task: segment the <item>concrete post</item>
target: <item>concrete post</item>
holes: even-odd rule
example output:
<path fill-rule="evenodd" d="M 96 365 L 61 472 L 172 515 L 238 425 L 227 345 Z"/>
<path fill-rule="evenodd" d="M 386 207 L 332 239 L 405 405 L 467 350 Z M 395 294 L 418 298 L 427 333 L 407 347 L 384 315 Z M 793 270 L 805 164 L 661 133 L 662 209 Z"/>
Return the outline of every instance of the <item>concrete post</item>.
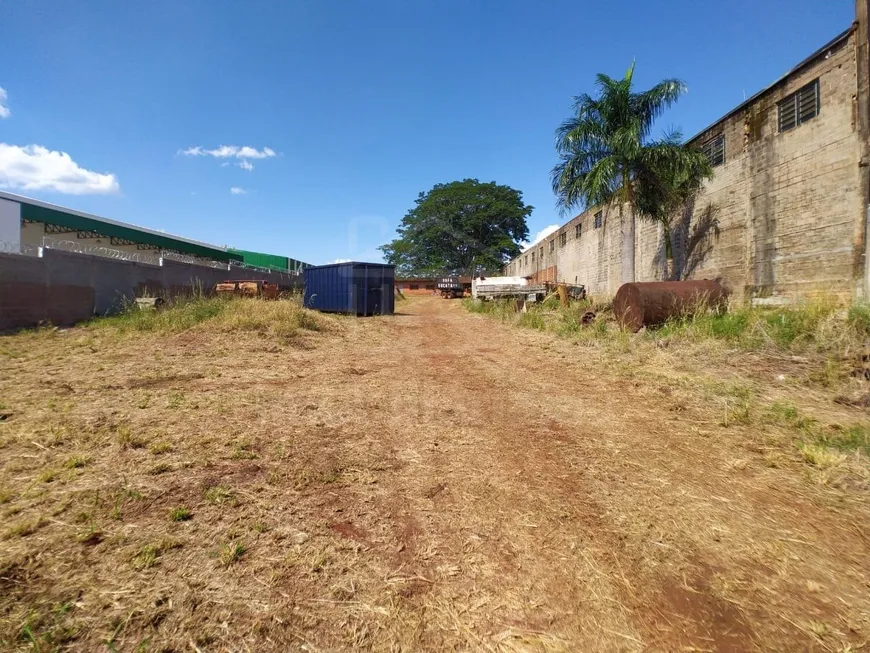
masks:
<path fill-rule="evenodd" d="M 3 199 L 0 199 L 0 251 L 16 254 L 19 253 L 21 242 L 21 206 L 19 203 Z"/>

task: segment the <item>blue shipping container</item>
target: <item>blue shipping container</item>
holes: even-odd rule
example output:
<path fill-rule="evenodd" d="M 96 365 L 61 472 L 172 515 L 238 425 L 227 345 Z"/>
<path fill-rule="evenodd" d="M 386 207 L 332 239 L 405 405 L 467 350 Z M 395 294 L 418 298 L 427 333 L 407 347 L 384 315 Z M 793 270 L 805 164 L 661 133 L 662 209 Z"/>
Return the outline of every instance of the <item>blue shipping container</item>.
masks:
<path fill-rule="evenodd" d="M 392 315 L 394 311 L 394 288 L 395 268 L 391 265 L 373 263 L 347 262 L 306 268 L 303 273 L 304 277 L 304 305 L 308 308 L 328 312 L 335 312 L 362 315 Z"/>

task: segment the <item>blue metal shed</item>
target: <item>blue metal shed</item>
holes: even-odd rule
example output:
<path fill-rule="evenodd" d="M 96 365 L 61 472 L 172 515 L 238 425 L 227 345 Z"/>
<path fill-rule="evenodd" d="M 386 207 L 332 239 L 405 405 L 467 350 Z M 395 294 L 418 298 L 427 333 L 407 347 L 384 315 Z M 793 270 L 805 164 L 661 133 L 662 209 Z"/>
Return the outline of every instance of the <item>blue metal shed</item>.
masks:
<path fill-rule="evenodd" d="M 335 312 L 362 315 L 392 315 L 394 311 L 394 289 L 395 269 L 393 265 L 357 262 L 347 262 L 327 265 L 309 267 L 304 270 L 304 305 L 308 308 L 326 312 Z"/>

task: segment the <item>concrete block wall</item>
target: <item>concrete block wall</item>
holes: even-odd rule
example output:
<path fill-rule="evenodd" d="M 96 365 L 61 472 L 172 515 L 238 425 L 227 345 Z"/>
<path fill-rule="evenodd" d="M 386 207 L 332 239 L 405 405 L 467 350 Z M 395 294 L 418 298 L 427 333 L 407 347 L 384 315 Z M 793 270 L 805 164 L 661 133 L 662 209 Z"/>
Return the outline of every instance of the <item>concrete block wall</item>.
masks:
<path fill-rule="evenodd" d="M 16 283 L 0 282 L 0 331 L 36 325 L 46 322 L 56 325 L 69 325 L 93 317 L 94 305 L 94 289 L 86 286 L 56 285 L 48 285 L 40 283 Z"/>
<path fill-rule="evenodd" d="M 681 278 L 720 278 L 738 300 L 754 295 L 780 294 L 805 296 L 822 293 L 851 298 L 863 289 L 863 229 L 865 217 L 860 179 L 861 138 L 856 121 L 857 74 L 855 30 L 843 41 L 824 52 L 753 101 L 730 114 L 691 141 L 696 147 L 721 134 L 725 136 L 725 163 L 714 168 L 714 175 L 684 214 L 673 217 L 674 276 Z M 613 296 L 621 284 L 622 241 L 619 207 L 604 208 L 601 227 L 593 226 L 598 207 L 583 212 L 533 248 L 537 254 L 532 264 L 530 250 L 506 265 L 505 274 L 531 276 L 555 265 L 558 280 L 585 285 L 594 296 Z M 666 272 L 662 226 L 638 219 L 635 243 L 635 280 L 642 281 L 665 279 Z M 816 117 L 787 132 L 779 133 L 777 102 L 818 78 L 819 82 L 820 112 Z M 579 239 L 576 234 L 576 224 L 583 224 Z M 631 219 L 626 207 L 622 220 Z"/>
<path fill-rule="evenodd" d="M 218 282 L 228 279 L 267 279 L 282 286 L 302 289 L 302 276 L 233 268 L 229 271 L 165 260 L 161 266 L 156 266 L 44 248 L 42 257 L 0 254 L 0 330 L 33 326 L 46 320 L 56 324 L 69 324 L 92 316 L 107 314 L 121 309 L 126 303 L 143 294 L 170 296 L 192 291 L 195 286 L 209 292 Z"/>

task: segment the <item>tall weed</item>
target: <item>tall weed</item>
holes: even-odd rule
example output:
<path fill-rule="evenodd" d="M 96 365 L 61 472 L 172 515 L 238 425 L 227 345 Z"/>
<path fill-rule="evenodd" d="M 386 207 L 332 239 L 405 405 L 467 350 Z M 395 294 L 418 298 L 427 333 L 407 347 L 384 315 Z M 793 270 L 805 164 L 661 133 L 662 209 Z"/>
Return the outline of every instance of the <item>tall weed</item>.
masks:
<path fill-rule="evenodd" d="M 850 358 L 870 347 L 870 304 L 856 304 L 847 311 L 835 302 L 823 299 L 784 307 L 736 307 L 724 312 L 700 308 L 691 314 L 673 318 L 663 325 L 644 330 L 637 338 L 655 341 L 682 341 L 697 342 L 714 339 L 744 350 L 768 349 L 793 353 L 816 353 Z M 589 342 L 622 342 L 626 335 L 619 331 L 609 305 L 594 305 L 588 301 L 574 302 L 567 307 L 532 305 L 524 312 L 518 312 L 515 302 L 504 301 L 484 302 L 467 299 L 463 301 L 467 309 L 519 326 L 547 331 Z M 589 324 L 583 322 L 583 317 L 589 310 L 598 314 Z"/>
<path fill-rule="evenodd" d="M 93 320 L 90 326 L 95 329 L 113 329 L 119 333 L 142 332 L 176 333 L 196 328 L 204 328 L 230 332 L 237 331 L 255 332 L 289 339 L 304 330 L 310 331 L 327 330 L 332 323 L 328 318 L 303 308 L 296 298 L 268 301 L 252 298 L 199 297 L 181 298 L 158 310 L 142 309 L 132 305 L 118 315 Z"/>

